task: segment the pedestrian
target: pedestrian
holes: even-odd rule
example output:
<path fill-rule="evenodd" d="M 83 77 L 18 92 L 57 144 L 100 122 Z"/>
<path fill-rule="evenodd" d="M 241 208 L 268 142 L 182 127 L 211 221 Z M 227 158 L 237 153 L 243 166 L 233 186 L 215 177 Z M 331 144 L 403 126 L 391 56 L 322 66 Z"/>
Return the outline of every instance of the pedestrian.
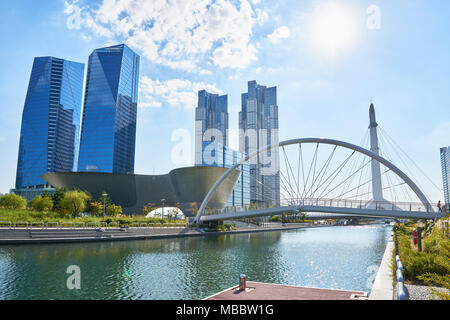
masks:
<path fill-rule="evenodd" d="M 437 206 L 439 208 L 439 212 L 442 212 L 441 202 L 439 199 Z"/>

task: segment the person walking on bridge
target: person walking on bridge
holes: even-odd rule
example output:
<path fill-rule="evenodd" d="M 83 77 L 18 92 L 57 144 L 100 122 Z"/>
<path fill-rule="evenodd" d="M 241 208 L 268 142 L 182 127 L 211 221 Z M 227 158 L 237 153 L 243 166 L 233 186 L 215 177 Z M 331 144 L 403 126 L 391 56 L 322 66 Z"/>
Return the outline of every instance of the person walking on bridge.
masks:
<path fill-rule="evenodd" d="M 442 212 L 441 202 L 439 199 L 437 206 L 439 210 L 439 212 Z"/>

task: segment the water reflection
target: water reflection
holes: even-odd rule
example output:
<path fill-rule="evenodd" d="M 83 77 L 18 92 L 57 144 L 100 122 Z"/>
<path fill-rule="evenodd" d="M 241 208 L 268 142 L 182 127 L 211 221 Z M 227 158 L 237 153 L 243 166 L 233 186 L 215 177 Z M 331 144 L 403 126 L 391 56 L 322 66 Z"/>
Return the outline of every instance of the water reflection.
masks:
<path fill-rule="evenodd" d="M 0 299 L 200 299 L 236 284 L 239 274 L 246 273 L 251 280 L 258 281 L 330 288 L 368 291 L 366 283 L 371 274 L 366 271 L 368 266 L 380 263 L 390 231 L 390 226 L 376 225 L 377 226 L 336 227 L 210 237 L 122 242 L 20 246 L 0 246 Z M 81 269 L 81 290 L 67 290 L 66 285 L 66 268 L 71 265 L 78 265 Z"/>

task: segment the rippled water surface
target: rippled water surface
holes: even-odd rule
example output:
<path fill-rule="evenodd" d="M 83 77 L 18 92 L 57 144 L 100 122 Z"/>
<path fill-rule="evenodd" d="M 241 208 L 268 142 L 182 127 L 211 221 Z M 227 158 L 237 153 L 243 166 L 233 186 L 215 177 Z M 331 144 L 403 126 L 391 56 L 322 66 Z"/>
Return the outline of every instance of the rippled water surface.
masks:
<path fill-rule="evenodd" d="M 113 242 L 72 244 L 32 245 L 0 246 L 0 299 L 201 299 L 237 284 L 240 273 L 246 274 L 249 280 L 314 287 L 369 291 L 378 266 L 381 261 L 392 228 L 387 225 L 372 225 L 368 226 L 329 227 L 288 231 L 177 239 Z M 81 290 L 67 290 L 66 282 L 69 275 L 65 271 L 69 265 L 78 265 L 81 271 Z"/>

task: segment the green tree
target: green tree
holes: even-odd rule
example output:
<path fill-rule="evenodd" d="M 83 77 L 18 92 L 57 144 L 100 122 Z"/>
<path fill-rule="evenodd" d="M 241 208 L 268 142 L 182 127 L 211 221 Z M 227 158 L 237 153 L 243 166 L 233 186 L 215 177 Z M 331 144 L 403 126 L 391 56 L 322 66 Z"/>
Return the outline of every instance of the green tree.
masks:
<path fill-rule="evenodd" d="M 77 191 L 70 191 L 66 193 L 65 194 L 63 198 L 60 202 L 59 207 L 63 210 L 71 213 L 73 217 L 73 218 L 78 217 L 80 213 L 86 209 L 87 201 L 89 200 L 89 196 L 84 192 L 76 190 Z"/>
<path fill-rule="evenodd" d="M 1 196 L 0 199 L 0 207 L 6 208 L 9 209 L 14 209 L 16 210 L 25 209 L 27 205 L 27 203 L 26 199 L 18 195 L 11 193 L 10 194 L 6 194 Z"/>
<path fill-rule="evenodd" d="M 191 202 L 190 205 L 190 209 L 186 210 L 189 211 L 190 211 L 194 217 L 196 216 L 198 211 L 198 207 L 197 202 Z"/>
<path fill-rule="evenodd" d="M 56 192 L 52 195 L 53 205 L 53 206 L 55 209 L 59 208 L 60 203 L 62 199 L 63 199 L 65 194 L 67 193 L 67 189 L 65 188 L 56 188 Z"/>
<path fill-rule="evenodd" d="M 49 211 L 53 209 L 53 202 L 52 198 L 48 197 L 45 197 L 41 195 L 40 195 L 36 197 L 29 202 L 29 207 L 35 210 L 40 212 L 45 211 Z"/>
<path fill-rule="evenodd" d="M 107 210 L 108 215 L 115 217 L 119 216 L 122 212 L 122 207 L 120 205 L 116 205 L 112 204 L 108 206 L 106 212 Z"/>
<path fill-rule="evenodd" d="M 103 210 L 103 203 L 99 201 L 93 201 L 89 203 L 89 212 L 90 212 L 96 216 L 98 216 L 102 214 Z"/>

